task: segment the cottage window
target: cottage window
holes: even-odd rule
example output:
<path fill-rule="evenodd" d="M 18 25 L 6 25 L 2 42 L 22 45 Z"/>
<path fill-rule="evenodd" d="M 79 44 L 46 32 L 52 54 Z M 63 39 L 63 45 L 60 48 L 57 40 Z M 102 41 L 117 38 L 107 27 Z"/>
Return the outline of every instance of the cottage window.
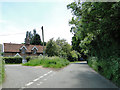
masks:
<path fill-rule="evenodd" d="M 24 48 L 22 48 L 21 52 L 22 50 L 22 54 L 25 54 L 26 49 Z"/>
<path fill-rule="evenodd" d="M 36 49 L 34 49 L 33 52 L 33 54 L 36 54 Z"/>

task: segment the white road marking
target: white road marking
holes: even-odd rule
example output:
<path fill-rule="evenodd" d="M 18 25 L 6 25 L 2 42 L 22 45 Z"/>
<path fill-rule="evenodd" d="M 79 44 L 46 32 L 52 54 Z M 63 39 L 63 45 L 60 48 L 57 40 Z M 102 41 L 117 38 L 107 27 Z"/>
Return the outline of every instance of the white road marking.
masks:
<path fill-rule="evenodd" d="M 33 80 L 33 82 L 30 82 L 24 86 L 28 86 L 32 84 L 45 76 L 51 73 L 53 71 L 50 71 L 48 72 L 42 76 L 39 77 Z M 38 83 L 40 84 L 36 84 L 39 85 L 43 83 L 43 82 Z M 21 89 L 25 88 L 26 87 L 21 87 Z M 46 80 L 48 79 L 43 79 Z"/>
<path fill-rule="evenodd" d="M 46 74 L 42 75 L 44 76 L 48 75 Z"/>
<path fill-rule="evenodd" d="M 34 82 L 39 80 L 39 78 L 33 80 Z"/>
<path fill-rule="evenodd" d="M 47 72 L 49 73 L 53 72 L 51 71 Z"/>
<path fill-rule="evenodd" d="M 33 84 L 33 82 L 30 82 L 24 86 L 28 86 L 32 84 Z"/>
<path fill-rule="evenodd" d="M 44 77 L 45 76 L 40 76 L 39 79 Z"/>

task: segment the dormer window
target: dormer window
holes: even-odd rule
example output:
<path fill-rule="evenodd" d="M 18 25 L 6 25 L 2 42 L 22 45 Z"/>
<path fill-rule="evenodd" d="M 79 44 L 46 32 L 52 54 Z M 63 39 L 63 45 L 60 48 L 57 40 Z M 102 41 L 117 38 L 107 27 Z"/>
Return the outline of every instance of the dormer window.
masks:
<path fill-rule="evenodd" d="M 34 55 L 35 54 L 36 54 L 38 49 L 34 46 L 32 49 Z"/>
<path fill-rule="evenodd" d="M 26 50 L 25 48 L 21 48 L 23 49 L 21 50 L 22 54 L 25 54 Z"/>
<path fill-rule="evenodd" d="M 37 52 L 35 48 L 33 51 L 33 54 L 37 54 L 35 53 Z"/>
<path fill-rule="evenodd" d="M 27 49 L 25 46 L 22 46 L 20 49 L 22 54 L 25 54 Z"/>

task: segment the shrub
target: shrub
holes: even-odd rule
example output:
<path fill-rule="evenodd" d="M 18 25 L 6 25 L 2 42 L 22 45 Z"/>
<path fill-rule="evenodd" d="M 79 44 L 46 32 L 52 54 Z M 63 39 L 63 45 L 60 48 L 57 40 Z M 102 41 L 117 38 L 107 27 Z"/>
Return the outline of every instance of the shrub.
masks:
<path fill-rule="evenodd" d="M 98 61 L 96 57 L 90 57 L 88 60 L 88 65 L 98 72 L 102 75 L 106 77 L 108 79 L 112 81 L 118 86 L 120 86 L 120 66 L 119 68 L 120 62 L 120 58 L 113 56 L 112 56 L 108 57 L 108 58 L 104 60 L 104 59 L 99 60 Z"/>
<path fill-rule="evenodd" d="M 29 66 L 38 66 L 42 65 L 44 67 L 56 68 L 60 68 L 68 65 L 69 63 L 69 61 L 65 59 L 57 57 L 47 57 L 43 58 L 40 58 L 31 60 L 28 62 L 22 65 Z"/>
<path fill-rule="evenodd" d="M 22 58 L 20 57 L 3 57 L 3 61 L 4 60 L 6 64 L 18 64 L 22 63 Z"/>
<path fill-rule="evenodd" d="M 26 58 L 27 62 L 30 61 L 32 57 L 28 56 Z"/>
<path fill-rule="evenodd" d="M 73 52 L 72 50 L 68 56 L 68 60 L 71 62 L 76 61 L 78 61 L 78 53 L 77 52 L 73 50 Z"/>

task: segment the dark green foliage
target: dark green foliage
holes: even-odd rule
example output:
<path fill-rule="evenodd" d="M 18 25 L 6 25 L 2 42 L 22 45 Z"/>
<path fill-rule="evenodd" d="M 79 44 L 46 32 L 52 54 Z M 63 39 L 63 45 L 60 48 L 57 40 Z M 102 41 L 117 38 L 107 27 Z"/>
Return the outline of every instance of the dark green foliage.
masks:
<path fill-rule="evenodd" d="M 65 59 L 57 57 L 45 57 L 44 59 L 42 58 L 35 59 L 31 60 L 27 63 L 26 63 L 22 65 L 29 66 L 38 66 L 42 65 L 44 67 L 57 68 L 61 68 L 68 65 L 69 63 L 69 61 Z"/>
<path fill-rule="evenodd" d="M 37 34 L 36 29 L 33 29 L 33 35 L 30 30 L 30 33 L 28 30 L 26 33 L 25 44 L 30 43 L 28 44 L 37 45 L 43 45 L 43 43 L 42 42 L 39 34 Z M 45 44 L 46 46 L 46 43 Z"/>
<path fill-rule="evenodd" d="M 42 44 L 39 34 L 35 34 L 35 35 L 32 39 L 31 44 L 34 45 L 42 45 Z"/>
<path fill-rule="evenodd" d="M 29 56 L 26 57 L 27 62 L 31 60 L 33 58 Z"/>
<path fill-rule="evenodd" d="M 68 5 L 68 9 L 72 9 L 72 14 L 74 15 L 69 23 L 72 25 L 71 31 L 74 35 L 73 39 L 72 37 L 72 41 L 73 49 L 74 49 L 81 53 L 83 53 L 87 55 L 92 58 L 88 60 L 89 65 L 95 69 L 97 71 L 103 75 L 107 78 L 114 82 L 119 86 L 120 86 L 120 45 L 120 18 L 120 2 L 85 2 L 81 4 L 79 0 L 78 2 L 74 2 Z M 91 57 L 95 57 L 94 59 Z M 77 48 L 75 47 L 78 46 Z M 79 50 L 78 48 L 79 46 Z"/>
<path fill-rule="evenodd" d="M 48 56 L 58 56 L 59 51 L 58 53 L 58 47 L 54 40 L 52 39 L 54 38 L 50 39 L 47 43 L 46 48 L 45 50 L 47 51 L 45 51 Z"/>
<path fill-rule="evenodd" d="M 71 62 L 78 61 L 78 52 L 77 52 L 73 50 L 74 51 L 71 51 L 68 55 L 67 59 Z"/>
<path fill-rule="evenodd" d="M 70 61 L 77 61 L 78 59 L 78 57 L 79 53 L 75 51 L 72 51 L 72 48 L 70 44 L 68 44 L 68 41 L 67 43 L 65 39 L 61 39 L 59 38 L 55 41 L 52 39 L 54 38 L 50 39 L 50 41 L 48 41 L 46 48 L 46 54 L 49 56 L 57 56 L 61 57 Z"/>
<path fill-rule="evenodd" d="M 3 57 L 3 61 L 4 60 L 6 64 L 18 64 L 22 63 L 22 58 L 20 57 Z"/>
<path fill-rule="evenodd" d="M 4 60 L 6 64 L 21 64 L 22 62 L 22 57 L 3 57 L 3 61 Z M 27 56 L 26 59 L 28 63 L 29 59 L 30 61 L 32 57 Z"/>
<path fill-rule="evenodd" d="M 46 42 L 44 42 L 44 46 L 46 46 Z M 41 45 L 43 45 L 43 42 L 41 42 Z"/>
<path fill-rule="evenodd" d="M 69 60 L 68 56 L 70 55 L 71 50 L 72 51 L 71 47 L 72 48 L 70 44 L 68 44 L 68 42 L 64 39 L 60 39 L 59 37 L 56 41 L 56 43 L 58 46 L 59 53 L 58 56 L 61 57 L 65 58 Z"/>
<path fill-rule="evenodd" d="M 107 60 L 98 60 L 98 58 L 94 57 L 90 57 L 88 60 L 88 65 L 98 72 L 104 76 L 108 79 L 113 81 L 117 86 L 120 86 L 120 73 L 119 75 L 120 71 L 120 66 L 119 68 L 120 62 L 120 58 L 114 57 L 108 57 Z"/>
<path fill-rule="evenodd" d="M 2 56 L 5 54 L 2 52 L 1 55 Z"/>

